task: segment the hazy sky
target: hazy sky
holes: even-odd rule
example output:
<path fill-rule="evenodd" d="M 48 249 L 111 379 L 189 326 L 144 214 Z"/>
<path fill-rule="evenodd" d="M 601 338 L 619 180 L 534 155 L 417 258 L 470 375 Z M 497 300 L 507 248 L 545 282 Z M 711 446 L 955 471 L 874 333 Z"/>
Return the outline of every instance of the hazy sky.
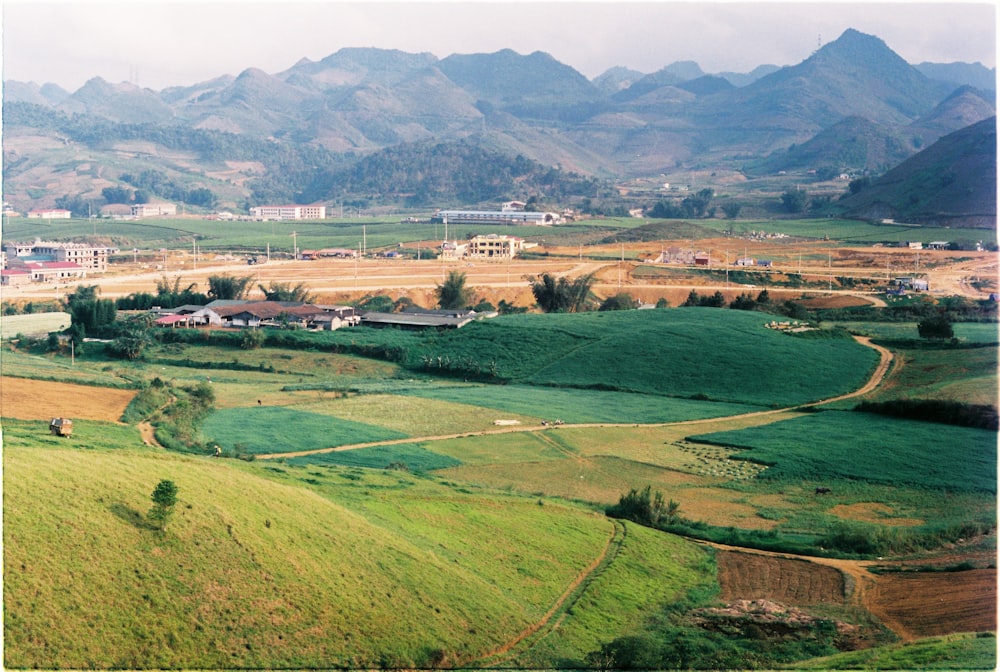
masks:
<path fill-rule="evenodd" d="M 649 74 L 677 60 L 695 60 L 706 72 L 748 71 L 761 64 L 792 65 L 805 59 L 822 43 L 834 40 L 848 27 L 879 37 L 908 62 L 978 62 L 995 67 L 997 15 L 994 2 L 793 2 L 597 2 L 578 0 L 543 2 L 489 2 L 474 0 L 443 2 L 401 1 L 336 2 L 332 1 L 268 2 L 186 0 L 109 2 L 22 0 L 3 0 L 3 79 L 55 83 L 72 92 L 95 75 L 114 83 L 131 80 L 151 89 L 192 84 L 255 66 L 271 74 L 287 69 L 303 57 L 317 61 L 344 47 L 373 47 L 432 53 L 441 58 L 451 54 L 490 53 L 509 47 L 522 54 L 543 51 L 591 78 L 618 64 Z"/>

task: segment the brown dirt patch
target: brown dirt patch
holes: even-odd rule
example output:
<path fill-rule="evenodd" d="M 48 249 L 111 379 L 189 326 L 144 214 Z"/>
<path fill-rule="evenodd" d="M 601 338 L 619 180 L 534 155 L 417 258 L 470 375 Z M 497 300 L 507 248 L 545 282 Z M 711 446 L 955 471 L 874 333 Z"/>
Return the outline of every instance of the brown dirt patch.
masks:
<path fill-rule="evenodd" d="M 840 294 L 842 295 L 824 296 L 802 300 L 797 302 L 803 306 L 812 309 L 832 309 L 859 306 L 864 306 L 871 305 L 871 301 L 859 296 Z"/>
<path fill-rule="evenodd" d="M 886 574 L 878 577 L 869 597 L 869 607 L 872 613 L 906 639 L 964 632 L 995 631 L 997 626 L 997 569 L 977 569 L 960 572 L 930 572 Z"/>
<path fill-rule="evenodd" d="M 835 568 L 797 559 L 720 550 L 716 557 L 719 581 L 722 589 L 722 599 L 729 601 L 743 599 L 749 600 L 764 599 L 790 604 L 805 606 L 819 604 L 847 604 L 847 586 L 843 574 Z"/>
<path fill-rule="evenodd" d="M 49 420 L 54 417 L 68 417 L 72 419 L 81 419 L 117 422 L 134 396 L 136 391 L 8 377 L 0 377 L 0 417 L 28 420 Z"/>
<path fill-rule="evenodd" d="M 853 520 L 891 526 L 901 526 L 906 527 L 923 525 L 925 521 L 914 518 L 892 517 L 893 511 L 891 507 L 880 503 L 870 503 L 843 504 L 835 506 L 828 512 L 842 519 Z"/>

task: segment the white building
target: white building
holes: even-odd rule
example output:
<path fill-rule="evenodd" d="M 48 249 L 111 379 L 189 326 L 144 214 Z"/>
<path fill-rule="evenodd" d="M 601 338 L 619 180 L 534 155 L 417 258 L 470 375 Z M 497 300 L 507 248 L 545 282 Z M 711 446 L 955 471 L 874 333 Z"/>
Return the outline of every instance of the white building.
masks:
<path fill-rule="evenodd" d="M 131 206 L 131 212 L 132 216 L 140 218 L 144 217 L 167 216 L 174 216 L 178 213 L 176 204 L 168 203 L 146 203 L 144 204 L 135 204 Z"/>
<path fill-rule="evenodd" d="M 326 219 L 326 206 L 318 205 L 266 205 L 252 207 L 250 210 L 252 218 L 258 221 L 312 220 L 313 219 Z"/>
<path fill-rule="evenodd" d="M 476 236 L 468 241 L 467 257 L 479 259 L 490 259 L 513 258 L 523 249 L 524 239 L 505 235 L 489 234 Z"/>
<path fill-rule="evenodd" d="M 71 218 L 71 211 L 62 209 L 42 209 L 40 210 L 32 210 L 27 213 L 27 218 L 54 219 L 67 219 Z"/>
<path fill-rule="evenodd" d="M 84 243 L 57 242 L 36 240 L 33 244 L 12 242 L 4 244 L 4 249 L 8 262 L 13 263 L 15 258 L 30 257 L 32 261 L 54 262 L 61 264 L 72 263 L 85 270 L 98 271 L 107 271 L 109 255 L 113 252 L 112 248 Z"/>
<path fill-rule="evenodd" d="M 432 217 L 432 221 L 440 223 L 477 224 L 550 225 L 562 223 L 563 219 L 560 214 L 551 212 L 536 212 L 509 210 L 504 211 L 440 210 Z"/>

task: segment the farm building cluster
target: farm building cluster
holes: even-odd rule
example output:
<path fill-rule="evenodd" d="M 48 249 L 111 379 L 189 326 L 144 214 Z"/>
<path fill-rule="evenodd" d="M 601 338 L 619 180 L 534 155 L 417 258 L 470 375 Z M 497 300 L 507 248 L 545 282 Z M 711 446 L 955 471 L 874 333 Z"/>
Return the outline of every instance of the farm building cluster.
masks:
<path fill-rule="evenodd" d="M 325 305 L 291 301 L 243 300 L 216 300 L 204 305 L 189 304 L 167 309 L 154 308 L 156 326 L 172 328 L 253 328 L 268 327 L 297 328 L 318 331 L 329 331 L 361 325 L 375 327 L 393 326 L 406 329 L 442 328 L 460 328 L 477 318 L 493 316 L 469 310 L 426 310 L 414 308 L 398 313 L 386 313 L 360 310 L 350 306 Z"/>
<path fill-rule="evenodd" d="M 86 277 L 88 272 L 102 272 L 107 270 L 109 256 L 118 251 L 107 246 L 79 243 L 44 241 L 38 239 L 29 243 L 11 242 L 5 243 L 0 253 L 0 283 L 4 286 L 15 286 L 32 283 L 58 282 Z"/>
<path fill-rule="evenodd" d="M 648 263 L 661 264 L 673 264 L 703 266 L 711 266 L 711 256 L 706 252 L 676 247 L 668 247 L 661 250 L 660 254 L 647 260 Z M 731 264 L 740 267 L 749 267 L 772 268 L 772 260 L 759 259 L 743 256 L 735 259 Z"/>

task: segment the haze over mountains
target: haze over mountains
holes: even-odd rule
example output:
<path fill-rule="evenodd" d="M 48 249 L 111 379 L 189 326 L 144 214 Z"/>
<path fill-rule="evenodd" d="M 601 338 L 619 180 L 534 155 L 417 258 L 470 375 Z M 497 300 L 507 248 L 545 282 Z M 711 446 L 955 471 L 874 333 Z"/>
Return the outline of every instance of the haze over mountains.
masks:
<path fill-rule="evenodd" d="M 269 74 L 255 68 L 190 86 L 155 91 L 94 78 L 72 94 L 50 84 L 5 82 L 4 104 L 25 103 L 53 112 L 125 124 L 232 133 L 289 145 L 318 147 L 346 163 L 384 149 L 410 143 L 464 141 L 485 149 L 596 177 L 650 176 L 679 167 L 724 167 L 756 174 L 796 169 L 882 173 L 943 136 L 995 114 L 995 71 L 978 64 L 907 64 L 880 39 L 850 29 L 797 65 L 780 68 L 764 65 L 747 74 L 703 72 L 696 62 L 677 62 L 649 75 L 617 67 L 592 80 L 541 51 L 523 56 L 509 49 L 490 54 L 451 55 L 446 58 L 381 49 L 343 49 L 319 61 L 302 60 L 283 72 Z M 22 147 L 17 138 L 38 133 L 21 114 L 13 125 L 5 117 L 5 164 L 13 164 Z M 194 164 L 236 159 L 218 155 L 192 158 Z M 17 194 L 16 174 L 4 178 Z"/>

